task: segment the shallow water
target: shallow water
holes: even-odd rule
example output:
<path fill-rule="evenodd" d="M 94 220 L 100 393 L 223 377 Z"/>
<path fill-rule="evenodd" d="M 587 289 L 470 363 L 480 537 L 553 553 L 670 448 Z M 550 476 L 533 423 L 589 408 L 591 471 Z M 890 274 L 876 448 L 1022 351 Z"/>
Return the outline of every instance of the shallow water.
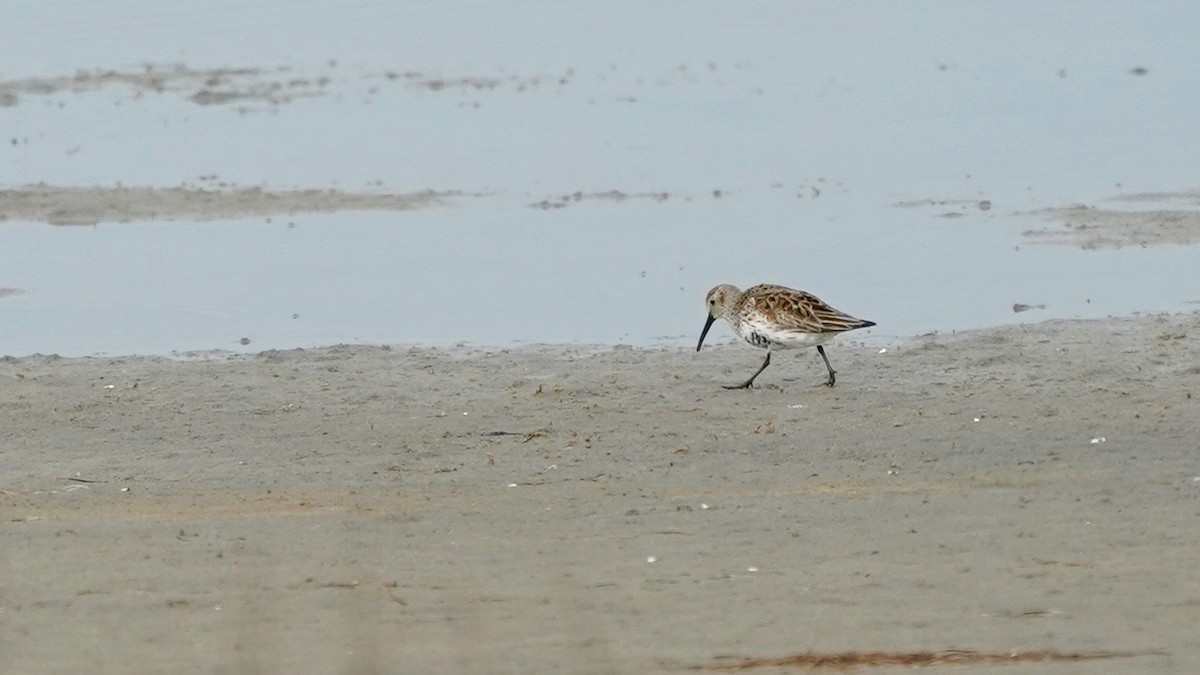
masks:
<path fill-rule="evenodd" d="M 782 283 L 812 290 L 842 310 L 880 323 L 859 337 L 876 341 L 1019 321 L 1195 309 L 1200 246 L 1090 251 L 1032 243 L 1020 233 L 1046 224 L 1035 211 L 1144 191 L 1180 192 L 1200 185 L 1196 162 L 1200 9 L 1188 3 L 1078 7 L 1037 3 L 759 4 L 521 3 L 352 3 L 88 3 L 12 2 L 0 31 L 0 81 L 69 76 L 81 69 L 144 73 L 144 65 L 260 69 L 241 85 L 281 85 L 271 96 L 203 106 L 191 98 L 204 84 L 167 78 L 162 92 L 110 82 L 42 93 L 24 91 L 1 111 L 0 185 L 249 186 L 403 192 L 431 189 L 469 192 L 443 206 L 400 212 L 305 214 L 209 222 L 157 221 L 70 228 L 12 221 L 0 224 L 0 286 L 25 292 L 0 296 L 0 353 L 165 353 L 203 349 L 251 350 L 350 342 L 507 345 L 533 343 L 693 344 L 704 320 L 703 295 L 715 283 Z M 614 190 L 631 197 L 561 199 Z M 1047 308 L 1014 314 L 1015 302 Z"/>

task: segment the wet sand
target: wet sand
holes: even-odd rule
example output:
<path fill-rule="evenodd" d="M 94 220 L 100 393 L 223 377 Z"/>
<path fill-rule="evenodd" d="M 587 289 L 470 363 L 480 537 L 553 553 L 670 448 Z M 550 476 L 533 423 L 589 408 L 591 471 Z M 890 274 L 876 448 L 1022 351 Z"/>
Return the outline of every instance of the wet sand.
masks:
<path fill-rule="evenodd" d="M 7 672 L 424 672 L 674 672 L 812 652 L 887 653 L 956 650 L 1098 656 L 1100 660 L 1054 664 L 1017 660 L 953 671 L 1185 673 L 1200 672 L 1200 474 L 1196 420 L 1200 418 L 1200 315 L 1043 324 L 920 338 L 886 351 L 843 344 L 829 349 L 839 386 L 828 390 L 820 358 L 811 351 L 777 357 L 752 391 L 721 390 L 756 369 L 762 354 L 741 344 L 695 351 L 546 347 L 491 351 L 342 347 L 196 359 L 32 357 L 0 360 L 0 528 L 0 649 Z M 796 672 L 767 662 L 750 672 Z"/>
<path fill-rule="evenodd" d="M 171 188 L 137 187 L 64 187 L 40 185 L 11 189 L 0 189 L 0 222 L 7 220 L 45 222 L 52 225 L 95 225 L 101 223 L 141 221 L 208 220 L 344 211 L 401 211 L 443 204 L 463 193 L 427 191 L 407 194 L 384 193 L 376 194 L 347 192 L 333 189 L 287 190 L 269 190 L 258 187 L 242 188 L 221 184 L 209 186 L 183 186 Z M 218 179 L 214 176 L 207 181 L 215 183 Z"/>

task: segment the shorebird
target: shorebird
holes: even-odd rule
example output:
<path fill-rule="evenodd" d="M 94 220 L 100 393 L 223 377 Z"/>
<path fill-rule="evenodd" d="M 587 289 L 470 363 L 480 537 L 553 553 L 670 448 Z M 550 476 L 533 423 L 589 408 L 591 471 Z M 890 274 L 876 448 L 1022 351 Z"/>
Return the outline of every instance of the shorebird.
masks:
<path fill-rule="evenodd" d="M 842 332 L 873 326 L 874 322 L 856 318 L 834 308 L 808 292 L 770 284 L 755 285 L 744 292 L 732 285 L 721 284 L 708 291 L 706 302 L 708 316 L 696 348 L 699 352 L 709 330 L 716 319 L 723 318 L 729 323 L 737 334 L 752 345 L 767 350 L 767 356 L 761 366 L 748 380 L 738 385 L 724 385 L 728 389 L 750 388 L 755 379 L 770 364 L 771 349 L 790 349 L 816 346 L 828 370 L 827 386 L 834 387 L 837 376 L 826 355 L 823 344 Z"/>

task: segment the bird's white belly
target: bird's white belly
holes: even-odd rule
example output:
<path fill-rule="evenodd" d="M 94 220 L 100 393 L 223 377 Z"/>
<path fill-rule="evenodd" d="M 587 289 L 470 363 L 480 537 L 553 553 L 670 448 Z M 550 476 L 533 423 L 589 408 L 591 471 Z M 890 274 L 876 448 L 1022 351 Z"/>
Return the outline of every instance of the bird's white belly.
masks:
<path fill-rule="evenodd" d="M 782 331 L 768 325 L 744 322 L 737 325 L 735 329 L 739 336 L 755 347 L 779 349 L 789 349 L 813 347 L 823 344 L 835 337 L 836 333 L 831 332 L 823 333 L 808 333 L 796 331 Z"/>

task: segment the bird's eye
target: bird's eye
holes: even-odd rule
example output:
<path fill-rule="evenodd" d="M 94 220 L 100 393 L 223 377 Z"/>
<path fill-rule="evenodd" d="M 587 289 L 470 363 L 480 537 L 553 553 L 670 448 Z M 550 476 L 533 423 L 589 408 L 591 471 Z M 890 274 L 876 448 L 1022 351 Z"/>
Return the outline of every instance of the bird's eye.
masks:
<path fill-rule="evenodd" d="M 709 302 L 710 305 L 714 305 L 715 307 L 715 299 L 710 299 Z"/>

